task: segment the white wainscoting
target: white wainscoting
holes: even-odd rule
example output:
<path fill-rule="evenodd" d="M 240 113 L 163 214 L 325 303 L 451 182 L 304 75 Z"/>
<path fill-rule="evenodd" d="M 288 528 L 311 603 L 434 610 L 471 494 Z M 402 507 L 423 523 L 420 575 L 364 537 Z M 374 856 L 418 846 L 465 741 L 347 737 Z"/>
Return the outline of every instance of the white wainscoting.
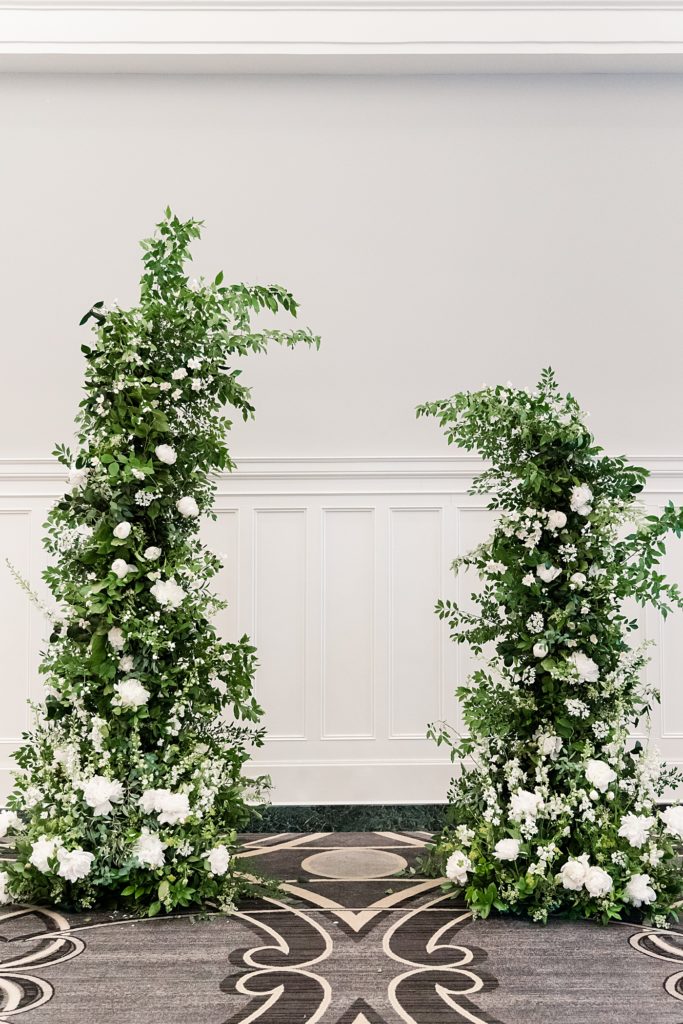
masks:
<path fill-rule="evenodd" d="M 205 524 L 205 540 L 226 559 L 217 587 L 230 603 L 219 623 L 227 639 L 250 633 L 260 650 L 256 693 L 266 708 L 267 743 L 254 760 L 253 771 L 272 775 L 276 803 L 393 802 L 441 801 L 452 771 L 448 757 L 424 737 L 428 722 L 444 718 L 458 728 L 461 724 L 452 692 L 471 667 L 467 652 L 448 641 L 447 629 L 432 612 L 438 596 L 468 598 L 469 581 L 456 582 L 449 570 L 451 559 L 485 537 L 493 519 L 482 498 L 466 493 L 481 464 L 473 458 L 407 458 L 244 460 L 236 473 L 220 479 L 216 504 L 217 520 Z M 51 461 L 0 461 L 0 621 L 2 628 L 0 711 L 0 799 L 9 786 L 12 753 L 29 721 L 26 699 L 40 699 L 39 655 L 46 624 L 13 581 L 3 562 L 7 556 L 39 589 L 44 558 L 40 542 L 46 511 L 63 489 L 62 469 Z M 683 764 L 683 620 L 675 615 L 663 624 L 653 612 L 640 613 L 643 634 L 658 641 L 648 670 L 662 689 L 662 702 L 652 718 L 651 741 L 670 760 Z M 644 500 L 653 510 L 683 494 L 683 457 L 635 457 L 653 472 Z M 666 568 L 683 586 L 683 545 L 672 542 Z"/>

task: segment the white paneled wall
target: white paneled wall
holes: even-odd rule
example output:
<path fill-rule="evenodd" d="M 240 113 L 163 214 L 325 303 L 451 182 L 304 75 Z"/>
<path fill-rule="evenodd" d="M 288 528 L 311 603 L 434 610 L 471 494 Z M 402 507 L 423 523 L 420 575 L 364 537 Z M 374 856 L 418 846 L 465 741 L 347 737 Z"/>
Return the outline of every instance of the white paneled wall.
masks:
<path fill-rule="evenodd" d="M 450 560 L 485 537 L 493 519 L 482 498 L 466 494 L 479 462 L 469 458 L 423 458 L 414 459 L 246 460 L 234 475 L 221 478 L 216 502 L 217 520 L 205 524 L 205 539 L 226 561 L 216 585 L 230 605 L 220 618 L 220 629 L 228 639 L 249 633 L 260 650 L 256 693 L 266 709 L 267 742 L 256 758 L 253 769 L 273 776 L 275 803 L 441 801 L 451 772 L 448 756 L 425 738 L 427 723 L 444 717 L 457 728 L 461 724 L 452 692 L 473 665 L 470 655 L 448 641 L 447 628 L 432 612 L 437 597 L 457 597 L 466 602 L 474 580 L 455 581 L 449 571 Z M 0 619 L 4 631 L 0 698 L 0 797 L 8 788 L 12 752 L 29 721 L 26 699 L 40 697 L 38 662 L 44 623 L 0 562 Z M 50 462 L 0 462 L 0 557 L 9 559 L 37 585 L 44 562 L 40 539 L 46 511 L 63 486 L 60 468 Z M 683 764 L 683 618 L 674 616 L 663 624 L 650 612 L 641 614 L 643 633 L 659 642 L 648 670 L 662 688 L 662 703 L 653 716 L 651 739 L 667 758 Z M 638 460 L 654 472 L 645 497 L 652 509 L 683 496 L 683 459 L 656 457 Z M 683 585 L 683 544 L 672 543 L 666 568 Z"/>

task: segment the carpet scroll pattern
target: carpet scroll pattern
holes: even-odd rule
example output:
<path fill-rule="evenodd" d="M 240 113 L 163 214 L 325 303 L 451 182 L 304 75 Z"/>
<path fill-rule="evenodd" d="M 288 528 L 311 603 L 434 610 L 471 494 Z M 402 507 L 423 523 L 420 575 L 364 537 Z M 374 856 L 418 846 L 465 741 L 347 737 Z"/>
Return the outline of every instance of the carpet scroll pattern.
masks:
<path fill-rule="evenodd" d="M 34 1021 L 38 1024 L 375 1024 L 683 1024 L 683 932 L 617 924 L 604 928 L 580 922 L 553 921 L 545 928 L 505 917 L 474 922 L 467 908 L 443 897 L 437 881 L 406 872 L 416 861 L 429 837 L 425 833 L 368 832 L 245 836 L 240 858 L 245 873 L 283 879 L 282 895 L 243 903 L 234 914 L 129 920 L 104 914 L 66 915 L 35 907 L 4 907 L 0 913 L 0 1022 Z"/>

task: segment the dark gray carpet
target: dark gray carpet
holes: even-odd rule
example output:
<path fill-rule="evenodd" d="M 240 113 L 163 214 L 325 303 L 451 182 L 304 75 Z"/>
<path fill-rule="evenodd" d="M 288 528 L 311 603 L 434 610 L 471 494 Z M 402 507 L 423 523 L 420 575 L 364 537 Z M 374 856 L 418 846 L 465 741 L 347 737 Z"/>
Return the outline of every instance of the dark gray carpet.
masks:
<path fill-rule="evenodd" d="M 203 920 L 186 917 L 133 921 L 113 920 L 106 915 L 71 915 L 33 908 L 2 908 L 0 915 L 0 1021 L 28 1020 L 41 1024 L 329 1024 L 679 1024 L 683 1021 L 683 933 L 618 924 L 607 927 L 556 920 L 543 927 L 506 917 L 474 922 L 467 910 L 444 899 L 437 882 L 413 876 L 391 877 L 417 859 L 428 836 L 420 833 L 373 833 L 252 835 L 244 838 L 245 869 L 285 880 L 286 896 L 245 903 L 232 917 L 217 916 Z"/>

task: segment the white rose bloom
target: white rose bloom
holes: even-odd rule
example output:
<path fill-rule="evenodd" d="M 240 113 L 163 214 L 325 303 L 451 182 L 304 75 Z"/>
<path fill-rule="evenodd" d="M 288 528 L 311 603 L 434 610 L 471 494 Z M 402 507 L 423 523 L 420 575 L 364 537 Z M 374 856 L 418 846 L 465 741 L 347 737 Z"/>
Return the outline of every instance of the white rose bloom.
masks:
<path fill-rule="evenodd" d="M 161 553 L 161 549 L 156 546 L 150 546 L 145 549 L 144 554 L 144 558 L 147 560 L 156 560 L 160 557 Z"/>
<path fill-rule="evenodd" d="M 159 461 L 167 465 L 174 465 L 177 459 L 177 454 L 174 448 L 166 444 L 161 444 L 155 448 L 155 453 Z"/>
<path fill-rule="evenodd" d="M 173 371 L 171 375 L 173 380 L 181 380 L 187 377 L 187 370 L 183 367 L 179 367 Z"/>
<path fill-rule="evenodd" d="M 600 677 L 598 665 L 592 659 L 580 651 L 575 651 L 568 659 L 578 676 L 581 683 L 594 683 L 598 681 Z"/>
<path fill-rule="evenodd" d="M 167 606 L 177 609 L 187 595 L 185 590 L 178 585 L 176 581 L 171 579 L 166 581 L 159 580 L 150 588 L 150 592 L 162 606 Z"/>
<path fill-rule="evenodd" d="M 144 791 L 140 799 L 139 804 L 146 813 L 157 813 L 159 823 L 175 824 L 184 822 L 191 812 L 188 795 L 179 793 L 174 793 L 166 789 L 152 789 Z"/>
<path fill-rule="evenodd" d="M 138 679 L 131 678 L 116 683 L 114 687 L 117 695 L 112 702 L 117 706 L 124 708 L 135 708 L 140 707 L 147 703 L 151 694 L 142 684 Z"/>
<path fill-rule="evenodd" d="M 450 880 L 462 886 L 466 884 L 467 880 L 467 875 L 472 866 L 470 859 L 461 851 L 455 851 L 447 860 L 445 869 L 446 877 Z"/>
<path fill-rule="evenodd" d="M 50 858 L 54 857 L 56 850 L 62 846 L 62 841 L 57 838 L 50 839 L 46 836 L 42 834 L 37 841 L 32 844 L 32 850 L 29 861 L 38 870 L 44 873 L 48 872 L 50 869 L 48 862 Z"/>
<path fill-rule="evenodd" d="M 10 896 L 8 890 L 8 874 L 4 871 L 0 871 L 0 906 L 10 902 Z"/>
<path fill-rule="evenodd" d="M 567 519 L 564 512 L 556 510 L 550 510 L 547 514 L 547 530 L 554 531 L 561 529 L 566 525 Z"/>
<path fill-rule="evenodd" d="M 586 483 L 572 488 L 570 499 L 570 508 L 579 515 L 588 516 L 592 510 L 593 493 Z"/>
<path fill-rule="evenodd" d="M 118 627 L 112 627 L 108 632 L 107 636 L 110 644 L 114 649 L 119 650 L 123 648 L 124 644 L 124 638 L 122 630 Z"/>
<path fill-rule="evenodd" d="M 57 858 L 59 862 L 59 866 L 56 873 L 70 882 L 74 882 L 87 876 L 90 872 L 94 859 L 94 855 L 79 848 L 69 851 L 62 848 L 57 850 Z"/>
<path fill-rule="evenodd" d="M 546 657 L 548 653 L 549 649 L 547 644 L 543 641 L 535 644 L 533 648 L 533 653 L 536 658 L 542 659 Z"/>
<path fill-rule="evenodd" d="M 123 579 L 134 567 L 130 565 L 122 558 L 116 558 L 112 564 L 111 569 L 119 579 Z"/>
<path fill-rule="evenodd" d="M 226 846 L 222 844 L 211 849 L 207 856 L 210 868 L 210 873 L 215 876 L 220 876 L 226 873 L 229 865 L 230 857 L 229 852 Z"/>
<path fill-rule="evenodd" d="M 131 523 L 122 520 L 114 529 L 113 532 L 114 536 L 118 539 L 124 540 L 128 538 L 131 532 Z"/>
<path fill-rule="evenodd" d="M 519 789 L 516 793 L 512 795 L 510 802 L 510 819 L 518 821 L 524 818 L 535 818 L 539 811 L 543 805 L 542 797 L 537 793 Z"/>
<path fill-rule="evenodd" d="M 494 848 L 493 857 L 500 861 L 515 861 L 519 855 L 520 849 L 520 843 L 517 839 L 511 838 L 506 838 L 497 842 Z"/>
<path fill-rule="evenodd" d="M 555 567 L 539 564 L 536 569 L 537 576 L 544 582 L 549 583 L 556 579 L 561 573 L 561 569 Z"/>
<path fill-rule="evenodd" d="M 634 874 L 630 878 L 626 886 L 624 893 L 626 900 L 634 906 L 639 907 L 643 904 L 648 905 L 652 903 L 656 900 L 656 891 L 651 885 L 651 877 L 647 874 Z"/>
<path fill-rule="evenodd" d="M 82 488 L 85 484 L 88 478 L 90 470 L 86 467 L 81 468 L 71 467 L 68 472 L 67 480 L 69 487 L 73 490 Z"/>
<path fill-rule="evenodd" d="M 667 832 L 683 839 L 683 805 L 668 806 L 664 811 L 662 811 L 660 816 L 665 825 Z"/>
<path fill-rule="evenodd" d="M 620 827 L 618 831 L 619 836 L 627 839 L 631 846 L 637 848 L 641 848 L 648 840 L 650 830 L 655 823 L 655 818 L 631 813 L 627 813 L 622 819 Z"/>
<path fill-rule="evenodd" d="M 185 496 L 176 501 L 176 508 L 180 514 L 186 517 L 193 517 L 199 515 L 199 509 L 196 500 L 190 496 Z"/>
<path fill-rule="evenodd" d="M 587 762 L 585 775 L 588 782 L 597 790 L 602 793 L 606 792 L 611 783 L 615 781 L 617 777 L 616 772 L 605 762 L 593 759 Z"/>
<path fill-rule="evenodd" d="M 96 775 L 83 784 L 83 796 L 87 805 L 93 808 L 94 816 L 102 816 L 107 815 L 113 810 L 113 803 L 120 803 L 123 798 L 123 787 L 120 781 L 109 779 L 103 776 Z"/>
<path fill-rule="evenodd" d="M 557 878 L 566 890 L 577 891 L 582 889 L 590 869 L 589 864 L 589 859 L 587 854 L 582 854 L 580 857 L 569 859 L 561 868 Z"/>
<path fill-rule="evenodd" d="M 575 589 L 581 589 L 585 586 L 587 582 L 587 578 L 584 573 L 579 572 L 575 572 L 570 578 L 570 585 Z"/>
<path fill-rule="evenodd" d="M 20 818 L 15 812 L 7 810 L 0 812 L 0 839 L 4 838 L 10 829 L 15 830 L 15 831 L 20 829 L 22 825 Z"/>
<path fill-rule="evenodd" d="M 603 869 L 597 866 L 592 866 L 588 870 L 584 884 L 587 891 L 590 895 L 597 898 L 604 896 L 612 890 L 613 884 L 611 876 Z"/>
<path fill-rule="evenodd" d="M 121 671 L 125 672 L 129 672 L 133 669 L 134 665 L 134 658 L 130 655 L 124 655 L 119 661 L 119 667 Z"/>
<path fill-rule="evenodd" d="M 165 862 L 164 850 L 168 847 L 166 843 L 162 842 L 158 834 L 152 833 L 147 829 L 143 828 L 140 836 L 133 847 L 133 853 L 140 865 L 147 866 L 153 868 L 159 868 L 163 866 Z"/>
<path fill-rule="evenodd" d="M 538 738 L 538 744 L 540 752 L 544 755 L 550 757 L 553 761 L 558 757 L 563 745 L 563 741 L 559 736 L 552 734 L 541 734 Z"/>

